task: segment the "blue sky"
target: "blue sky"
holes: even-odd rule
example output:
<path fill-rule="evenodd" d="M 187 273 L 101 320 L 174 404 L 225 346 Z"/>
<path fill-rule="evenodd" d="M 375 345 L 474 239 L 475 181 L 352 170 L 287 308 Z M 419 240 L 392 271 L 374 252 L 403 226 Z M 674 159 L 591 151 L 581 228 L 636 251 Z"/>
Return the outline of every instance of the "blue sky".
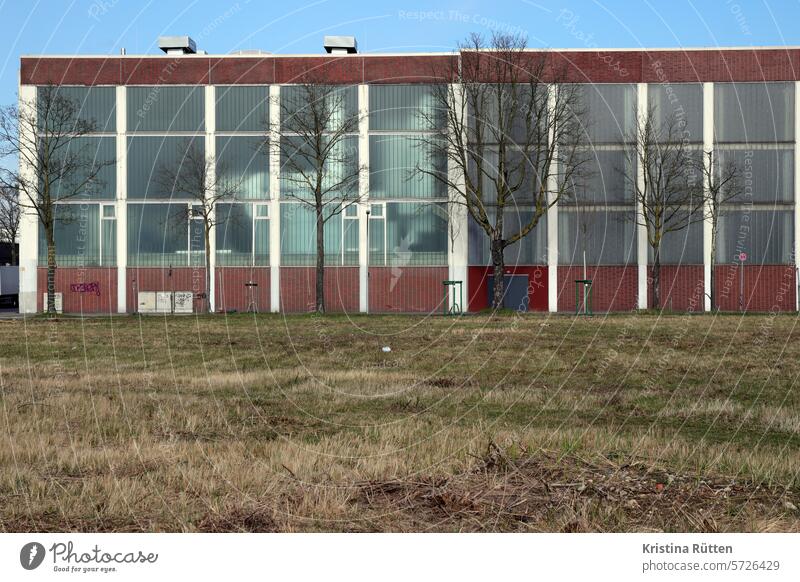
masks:
<path fill-rule="evenodd" d="M 122 46 L 131 54 L 158 53 L 156 37 L 166 34 L 189 34 L 209 53 L 227 53 L 236 49 L 256 48 L 277 53 L 321 53 L 323 34 L 355 34 L 362 52 L 448 51 L 471 31 L 489 33 L 492 29 L 527 34 L 530 46 L 555 47 L 642 47 L 774 45 L 800 45 L 800 4 L 795 0 L 705 0 L 642 1 L 540 0 L 444 1 L 418 0 L 357 2 L 345 0 L 326 0 L 291 2 L 208 0 L 73 0 L 0 0 L 0 16 L 5 32 L 0 70 L 0 104 L 14 102 L 20 54 L 117 54 Z"/>

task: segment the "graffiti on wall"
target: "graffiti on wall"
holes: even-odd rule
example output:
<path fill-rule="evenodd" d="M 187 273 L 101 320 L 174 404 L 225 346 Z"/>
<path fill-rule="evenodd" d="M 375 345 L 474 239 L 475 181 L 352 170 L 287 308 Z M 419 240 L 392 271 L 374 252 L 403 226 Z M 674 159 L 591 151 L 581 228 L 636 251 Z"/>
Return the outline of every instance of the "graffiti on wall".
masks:
<path fill-rule="evenodd" d="M 101 294 L 100 289 L 100 283 L 97 281 L 93 282 L 81 283 L 74 283 L 70 284 L 70 291 L 74 293 L 94 293 L 98 296 L 102 295 Z"/>

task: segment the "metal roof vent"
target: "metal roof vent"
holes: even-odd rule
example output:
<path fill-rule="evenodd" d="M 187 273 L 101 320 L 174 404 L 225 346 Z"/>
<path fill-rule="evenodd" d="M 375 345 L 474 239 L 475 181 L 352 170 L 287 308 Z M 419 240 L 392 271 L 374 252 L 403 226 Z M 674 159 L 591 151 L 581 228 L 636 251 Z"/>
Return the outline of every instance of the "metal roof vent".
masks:
<path fill-rule="evenodd" d="M 195 42 L 190 36 L 162 36 L 158 38 L 158 45 L 161 50 L 170 55 L 185 54 L 193 54 L 197 52 Z"/>
<path fill-rule="evenodd" d="M 324 36 L 324 47 L 327 52 L 333 54 L 353 54 L 357 53 L 357 43 L 354 36 Z"/>

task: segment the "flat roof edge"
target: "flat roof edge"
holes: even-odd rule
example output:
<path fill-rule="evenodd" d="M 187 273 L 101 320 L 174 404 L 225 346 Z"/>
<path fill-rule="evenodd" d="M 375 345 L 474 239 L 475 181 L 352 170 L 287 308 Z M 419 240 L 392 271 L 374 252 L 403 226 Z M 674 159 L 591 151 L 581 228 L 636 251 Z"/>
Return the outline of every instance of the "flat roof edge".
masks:
<path fill-rule="evenodd" d="M 240 59 L 289 58 L 311 58 L 315 57 L 334 58 L 339 58 L 425 56 L 450 56 L 458 53 L 455 49 L 448 52 L 400 52 L 378 53 L 362 52 L 354 54 L 346 54 L 332 55 L 325 53 L 301 54 L 280 54 L 274 53 L 252 54 L 190 54 L 180 55 L 158 54 L 71 54 L 22 54 L 19 58 L 91 58 L 114 59 L 131 59 L 152 58 L 161 59 L 234 58 Z M 763 46 L 719 46 L 667 47 L 611 48 L 607 47 L 575 48 L 529 48 L 525 52 L 573 52 L 577 53 L 588 52 L 606 53 L 611 52 L 660 52 L 729 51 L 749 51 L 800 50 L 800 45 L 767 45 Z M 473 52 L 467 50 L 463 52 Z"/>

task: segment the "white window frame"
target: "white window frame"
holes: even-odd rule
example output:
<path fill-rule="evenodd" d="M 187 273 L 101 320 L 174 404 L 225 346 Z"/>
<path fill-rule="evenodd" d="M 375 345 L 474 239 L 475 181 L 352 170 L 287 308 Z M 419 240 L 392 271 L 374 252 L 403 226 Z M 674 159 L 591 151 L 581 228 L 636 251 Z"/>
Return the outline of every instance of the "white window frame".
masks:
<path fill-rule="evenodd" d="M 116 213 L 116 202 L 111 202 L 109 203 L 100 203 L 100 218 L 99 249 L 99 264 L 101 267 L 105 266 L 103 259 L 104 255 L 103 250 L 103 221 L 115 221 L 115 229 L 118 225 L 116 223 L 117 218 Z M 111 207 L 114 211 L 113 216 L 105 216 L 105 207 Z M 107 266 L 113 266 L 112 264 Z"/>
<path fill-rule="evenodd" d="M 354 201 L 342 208 L 341 213 L 340 245 L 340 256 L 341 266 L 346 266 L 345 261 L 346 250 L 345 245 L 345 234 L 347 230 L 345 222 L 349 221 L 356 224 L 354 227 L 358 233 L 358 223 L 359 219 L 357 209 L 358 211 L 358 205 Z M 351 208 L 356 212 L 352 215 L 349 215 L 348 212 Z M 347 225 L 352 228 L 353 224 Z"/>
<path fill-rule="evenodd" d="M 253 209 L 252 215 L 253 225 L 252 223 L 251 234 L 252 238 L 251 243 L 251 266 L 256 268 L 255 261 L 256 225 L 257 221 L 270 221 L 270 202 L 256 202 L 252 203 Z M 260 208 L 264 208 L 266 212 L 265 216 L 259 216 L 258 212 Z M 270 265 L 260 265 L 267 268 Z M 268 228 L 272 228 L 270 224 Z"/>
<path fill-rule="evenodd" d="M 371 241 L 371 237 L 368 236 L 368 240 L 366 242 L 368 250 L 368 258 L 370 261 L 370 266 L 386 266 L 387 262 L 387 240 L 386 217 L 386 201 L 376 202 L 370 201 L 370 210 L 369 221 L 383 221 L 383 259 L 380 265 L 375 265 L 371 263 L 372 254 L 370 246 Z M 373 209 L 377 207 L 381 208 L 381 216 L 375 216 Z"/>

